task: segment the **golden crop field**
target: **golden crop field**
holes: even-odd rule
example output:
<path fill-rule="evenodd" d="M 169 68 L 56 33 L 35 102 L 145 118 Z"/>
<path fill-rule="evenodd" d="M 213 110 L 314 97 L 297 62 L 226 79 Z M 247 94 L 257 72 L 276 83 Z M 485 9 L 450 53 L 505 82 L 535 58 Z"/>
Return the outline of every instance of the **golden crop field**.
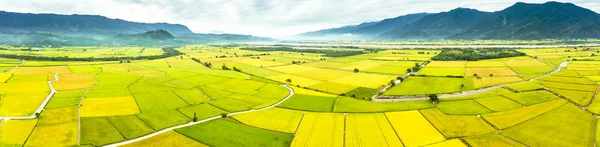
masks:
<path fill-rule="evenodd" d="M 439 133 L 435 127 L 431 125 L 425 117 L 423 117 L 419 111 L 413 110 L 415 111 L 393 112 L 386 112 L 385 114 L 390 123 L 402 141 L 405 146 L 421 146 L 443 141 L 446 138 L 441 134 Z"/>
<path fill-rule="evenodd" d="M 240 121 L 245 124 L 262 128 L 283 132 L 290 133 L 295 133 L 302 117 L 304 112 L 297 111 L 278 108 L 273 108 L 271 109 L 238 115 L 232 117 Z"/>
<path fill-rule="evenodd" d="M 391 147 L 396 146 L 402 146 L 400 139 L 388 121 L 385 115 L 380 113 L 368 114 L 362 114 L 357 113 L 353 114 L 348 114 L 346 117 L 346 146 L 387 146 Z"/>
<path fill-rule="evenodd" d="M 344 124 L 345 119 L 343 114 L 327 113 L 306 113 L 304 116 L 296 134 L 297 134 L 291 144 L 291 146 L 295 147 L 308 146 L 323 146 L 340 147 L 344 146 Z"/>
<path fill-rule="evenodd" d="M 83 98 L 81 106 L 81 117 L 91 117 L 108 116 L 123 115 L 136 114 L 140 113 L 138 106 L 134 98 L 132 97 L 111 97 L 107 98 Z"/>

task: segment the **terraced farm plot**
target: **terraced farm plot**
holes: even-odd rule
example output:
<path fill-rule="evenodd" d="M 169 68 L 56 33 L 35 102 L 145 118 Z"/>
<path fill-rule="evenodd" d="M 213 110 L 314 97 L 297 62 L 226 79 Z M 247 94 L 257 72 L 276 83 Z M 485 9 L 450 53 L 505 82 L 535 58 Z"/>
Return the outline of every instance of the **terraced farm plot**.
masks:
<path fill-rule="evenodd" d="M 442 68 L 429 67 L 419 70 L 418 73 L 419 75 L 436 76 L 464 76 L 465 74 L 465 68 L 461 67 L 462 68 Z"/>
<path fill-rule="evenodd" d="M 184 101 L 177 95 L 173 92 L 168 91 L 170 92 L 166 92 L 148 93 L 134 94 L 135 100 L 137 102 L 137 106 L 139 106 L 141 111 L 144 112 L 154 112 L 159 111 L 170 110 L 187 106 L 188 104 Z"/>
<path fill-rule="evenodd" d="M 452 137 L 459 137 L 466 136 L 481 135 L 491 133 L 496 130 L 481 119 L 475 116 L 453 115 L 447 115 L 437 109 L 425 109 L 423 110 L 418 110 L 426 117 L 444 136 L 449 138 Z"/>
<path fill-rule="evenodd" d="M 593 138 L 595 132 L 594 127 L 596 121 L 593 116 L 589 115 L 579 108 L 573 105 L 563 105 L 549 112 L 514 126 L 501 132 L 502 134 L 531 146 L 592 146 L 595 141 Z M 546 129 L 548 128 L 554 128 L 552 129 Z"/>
<path fill-rule="evenodd" d="M 127 139 L 131 139 L 135 138 L 154 132 L 154 130 L 147 125 L 140 119 L 137 116 L 133 115 L 128 115 L 126 116 L 120 116 L 106 117 L 109 121 L 119 132 L 122 135 Z"/>
<path fill-rule="evenodd" d="M 199 120 L 200 120 L 216 116 L 218 116 L 223 113 L 225 113 L 226 112 L 222 110 L 210 105 L 211 104 L 198 104 L 200 105 L 196 105 L 187 107 L 180 108 L 177 110 L 189 118 L 192 119 L 195 117 Z"/>
<path fill-rule="evenodd" d="M 174 131 L 168 131 L 170 132 L 163 133 L 144 140 L 125 145 L 124 146 L 124 147 L 128 147 L 149 146 L 156 147 L 165 146 L 170 146 L 191 147 L 209 147 L 194 140 L 180 134 Z"/>
<path fill-rule="evenodd" d="M 557 89 L 551 89 L 551 91 L 559 95 L 571 100 L 580 105 L 584 106 L 588 104 L 592 99 L 594 96 L 594 92 L 580 91 L 569 90 Z"/>
<path fill-rule="evenodd" d="M 472 90 L 472 89 L 476 89 L 488 87 L 505 84 L 512 83 L 520 82 L 524 80 L 519 77 L 484 77 L 482 78 L 466 78 L 465 81 L 465 89 Z M 470 86 L 471 84 L 469 83 L 472 83 L 472 87 Z"/>
<path fill-rule="evenodd" d="M 492 97 L 488 97 L 475 99 L 476 102 L 493 111 L 497 111 L 496 112 L 500 111 L 504 111 L 511 110 L 523 107 L 522 105 L 514 101 L 509 99 L 502 96 L 494 96 Z"/>
<path fill-rule="evenodd" d="M 430 108 L 434 107 L 433 103 L 426 101 L 420 101 L 398 102 L 391 102 L 387 103 L 375 102 L 360 100 L 354 98 L 344 97 L 339 97 L 335 102 L 334 108 L 334 112 L 384 112 L 397 111 L 414 110 L 421 109 Z"/>
<path fill-rule="evenodd" d="M 429 77 L 411 77 L 397 85 L 393 87 L 384 94 L 387 95 L 418 95 L 433 94 L 446 93 L 461 92 L 461 85 L 464 79 L 460 78 L 451 78 Z"/>
<path fill-rule="evenodd" d="M 300 122 L 304 114 L 304 112 L 285 109 L 279 108 L 272 108 L 270 109 L 264 110 L 256 112 L 240 114 L 241 115 L 234 115 L 233 118 L 247 125 L 258 127 L 281 132 L 290 133 L 295 133 Z"/>
<path fill-rule="evenodd" d="M 283 146 L 289 146 L 293 138 L 292 134 L 281 133 L 248 126 L 225 119 L 219 119 L 183 128 L 177 129 L 175 131 L 209 146 L 258 146 L 262 147 Z"/>
<path fill-rule="evenodd" d="M 316 146 L 321 146 L 340 147 L 344 146 L 344 138 L 345 119 L 343 114 L 335 113 L 309 113 L 311 112 L 305 114 L 299 126 L 295 136 L 291 145 L 293 147 Z"/>
<path fill-rule="evenodd" d="M 287 100 L 276 107 L 279 107 L 297 110 L 317 111 L 318 112 L 331 112 L 333 108 L 334 102 L 336 101 L 336 97 L 332 97 L 316 96 L 311 95 L 295 94 Z"/>
<path fill-rule="evenodd" d="M 155 130 L 160 130 L 169 127 L 189 122 L 192 119 L 190 119 L 178 111 L 176 110 L 170 110 L 166 111 L 146 113 L 137 114 L 138 117 Z"/>
<path fill-rule="evenodd" d="M 123 136 L 116 130 L 106 118 L 102 117 L 96 117 L 92 118 L 81 118 L 81 145 L 90 145 L 97 146 L 104 145 L 117 142 L 123 140 L 124 140 Z"/>
<path fill-rule="evenodd" d="M 391 147 L 398 146 L 404 146 L 400 140 L 384 114 L 379 113 L 369 114 L 365 114 L 354 113 L 346 115 L 346 146 L 387 146 Z"/>
<path fill-rule="evenodd" d="M 553 89 L 558 89 L 571 90 L 584 91 L 595 92 L 598 87 L 597 85 L 593 85 L 575 84 L 566 83 L 552 82 L 540 82 L 540 84 L 546 87 Z"/>
<path fill-rule="evenodd" d="M 330 81 L 331 82 L 332 82 L 349 85 L 357 87 L 364 87 L 376 89 L 383 86 L 388 84 L 390 80 L 394 80 L 396 77 L 384 75 L 370 74 L 360 73 L 357 73 L 347 76 L 340 77 Z"/>
<path fill-rule="evenodd" d="M 116 97 L 114 98 L 84 98 L 81 104 L 81 117 L 93 117 L 106 116 L 127 115 L 140 113 L 138 106 L 134 98 L 132 97 Z"/>
<path fill-rule="evenodd" d="M 533 81 L 531 82 L 527 82 L 515 84 L 505 86 L 505 88 L 506 88 L 512 91 L 519 92 L 527 91 L 540 90 L 545 88 L 538 83 L 539 82 Z"/>
<path fill-rule="evenodd" d="M 553 76 L 547 76 L 540 79 L 539 80 L 543 81 L 556 82 L 567 83 L 578 84 L 591 85 L 595 85 L 596 83 L 592 81 L 585 78 L 577 78 L 571 77 Z"/>
<path fill-rule="evenodd" d="M 526 145 L 524 145 L 505 137 L 501 135 L 493 134 L 487 134 L 489 135 L 484 135 L 469 137 L 465 138 L 465 141 L 469 143 L 469 145 L 476 147 L 493 146 L 509 146 L 522 147 Z"/>
<path fill-rule="evenodd" d="M 472 76 L 476 75 L 484 77 L 493 76 L 509 76 L 516 75 L 516 73 L 512 70 L 510 68 L 504 67 L 491 67 L 489 68 L 466 68 L 466 76 Z"/>
<path fill-rule="evenodd" d="M 482 114 L 492 112 L 491 110 L 476 102 L 477 101 L 469 100 L 462 100 L 458 101 L 448 101 L 440 102 L 437 106 L 441 111 L 447 114 Z"/>
<path fill-rule="evenodd" d="M 524 107 L 519 109 L 514 109 L 509 111 L 501 112 L 486 114 L 482 115 L 484 118 L 498 128 L 503 129 L 513 126 L 545 113 L 558 107 L 563 105 L 568 102 L 561 99 L 556 99 L 558 100 L 554 100 L 542 103 Z"/>
<path fill-rule="evenodd" d="M 33 119 L 31 120 L 13 120 L 3 121 L 2 123 L 2 127 L 0 130 L 0 146 L 23 146 L 33 129 L 37 122 L 37 119 Z"/>
<path fill-rule="evenodd" d="M 434 143 L 439 142 L 445 140 L 445 137 L 437 131 L 437 129 L 431 125 L 427 119 L 417 110 L 412 111 L 392 112 L 386 112 L 385 114 L 390 123 L 393 127 L 398 136 L 402 141 L 404 146 L 420 146 Z"/>
<path fill-rule="evenodd" d="M 544 90 L 541 90 L 539 91 L 523 92 L 519 93 L 505 94 L 504 96 L 517 102 L 524 105 L 531 105 L 559 98 L 559 97 L 556 96 L 549 92 Z"/>

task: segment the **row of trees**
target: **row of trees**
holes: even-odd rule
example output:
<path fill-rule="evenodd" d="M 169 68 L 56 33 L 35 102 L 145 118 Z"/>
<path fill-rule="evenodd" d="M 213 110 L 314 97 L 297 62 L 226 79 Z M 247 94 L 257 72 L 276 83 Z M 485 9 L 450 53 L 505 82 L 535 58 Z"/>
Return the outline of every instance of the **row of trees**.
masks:
<path fill-rule="evenodd" d="M 363 51 L 355 50 L 341 50 L 321 49 L 296 49 L 289 47 L 249 47 L 247 48 L 241 48 L 241 50 L 248 50 L 265 52 L 278 51 L 298 52 L 303 53 L 315 53 L 324 54 L 324 56 L 329 57 L 343 57 L 356 55 L 363 54 Z"/>
<path fill-rule="evenodd" d="M 0 58 L 4 58 L 17 59 L 24 60 L 47 61 L 117 61 L 140 60 L 149 60 L 165 58 L 175 56 L 181 55 L 184 54 L 178 51 L 173 47 L 165 47 L 167 48 L 162 48 L 164 54 L 160 55 L 148 56 L 125 57 L 112 57 L 96 58 L 92 57 L 80 58 L 74 58 L 67 56 L 56 56 L 52 57 L 48 56 L 35 56 L 27 55 L 7 54 L 0 54 Z"/>
<path fill-rule="evenodd" d="M 525 56 L 527 54 L 520 52 L 519 52 L 513 49 L 503 48 L 483 48 L 479 49 L 445 49 L 439 54 L 431 59 L 433 60 L 446 61 L 464 60 L 469 61 L 475 61 L 489 59 L 501 58 L 521 56 Z"/>

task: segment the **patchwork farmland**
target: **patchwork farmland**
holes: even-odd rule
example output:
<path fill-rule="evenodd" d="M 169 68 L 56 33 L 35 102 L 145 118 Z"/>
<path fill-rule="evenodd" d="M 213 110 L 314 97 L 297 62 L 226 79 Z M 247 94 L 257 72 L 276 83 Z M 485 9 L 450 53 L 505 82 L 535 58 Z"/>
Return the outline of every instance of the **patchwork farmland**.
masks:
<path fill-rule="evenodd" d="M 570 48 L 515 49 L 527 55 L 471 61 L 458 60 L 454 61 L 431 60 L 439 54 L 448 54 L 444 49 L 407 49 L 317 48 L 313 51 L 274 50 L 279 46 L 239 45 L 192 45 L 175 48 L 115 47 L 77 47 L 41 48 L 34 51 L 19 47 L 10 47 L 0 53 L 10 55 L 23 55 L 26 59 L 0 58 L 0 131 L 0 146 L 299 146 L 538 146 L 595 146 L 597 142 L 597 116 L 600 112 L 600 101 L 596 99 L 600 78 L 600 62 L 588 55 L 600 49 L 595 47 L 585 50 Z M 45 60 L 59 55 L 70 57 L 55 61 Z M 87 61 L 90 57 L 106 59 Z"/>

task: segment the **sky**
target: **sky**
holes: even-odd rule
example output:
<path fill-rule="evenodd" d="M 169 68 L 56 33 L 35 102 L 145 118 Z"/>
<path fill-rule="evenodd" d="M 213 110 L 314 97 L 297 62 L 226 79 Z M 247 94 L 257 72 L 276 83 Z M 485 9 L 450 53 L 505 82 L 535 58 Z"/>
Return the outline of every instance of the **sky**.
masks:
<path fill-rule="evenodd" d="M 199 33 L 226 33 L 243 34 L 277 38 L 294 35 L 305 32 L 347 25 L 358 24 L 362 22 L 375 21 L 413 13 L 428 12 L 440 12 L 447 11 L 460 7 L 477 9 L 483 11 L 498 11 L 515 4 L 516 0 L 385 0 L 0 0 L 0 10 L 12 12 L 35 13 L 80 14 L 100 15 L 108 17 L 140 22 L 159 22 L 176 23 L 186 25 L 193 31 Z M 570 2 L 600 13 L 600 0 L 556 0 L 560 2 Z M 535 3 L 542 3 L 546 0 L 524 0 L 520 2 Z"/>

